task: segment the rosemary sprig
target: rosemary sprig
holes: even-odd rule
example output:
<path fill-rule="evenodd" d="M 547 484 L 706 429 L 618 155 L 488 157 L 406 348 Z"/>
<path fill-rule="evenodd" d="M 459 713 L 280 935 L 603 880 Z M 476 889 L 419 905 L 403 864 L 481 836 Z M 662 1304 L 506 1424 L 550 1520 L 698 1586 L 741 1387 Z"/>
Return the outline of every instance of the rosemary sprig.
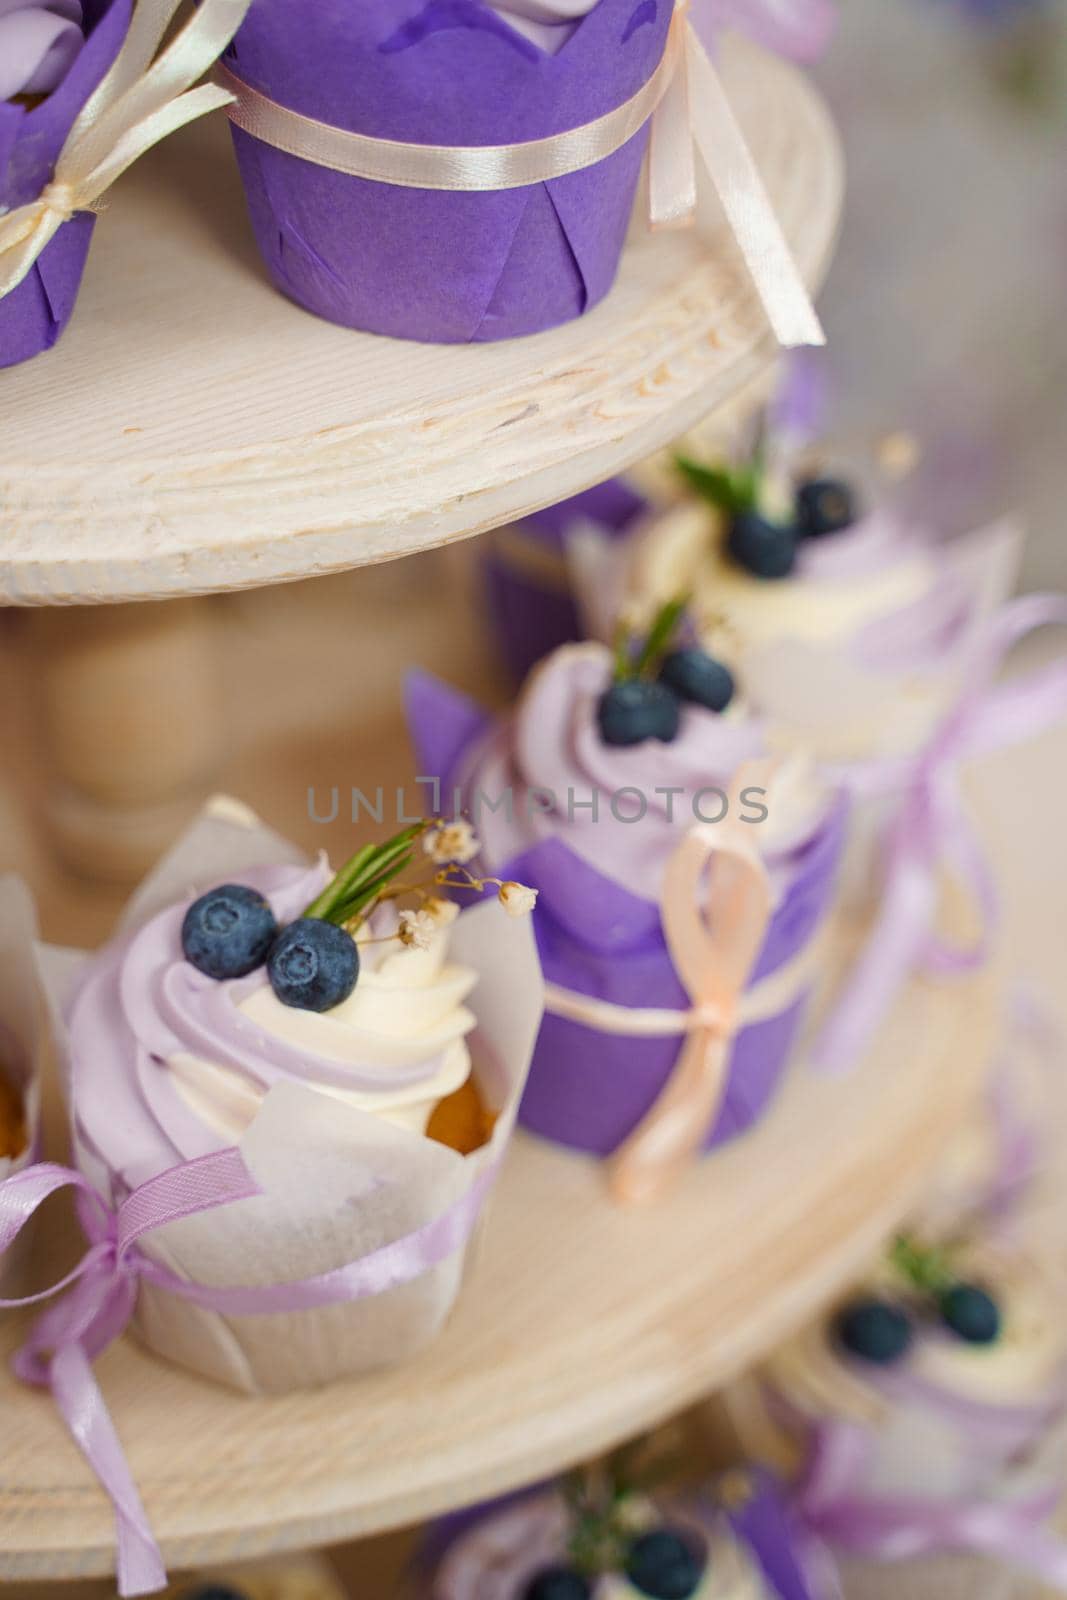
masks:
<path fill-rule="evenodd" d="M 682 456 L 675 456 L 675 466 L 694 492 L 717 509 L 732 516 L 740 512 L 753 510 L 757 503 L 763 466 L 761 449 L 751 461 L 736 469 L 710 467 Z"/>
<path fill-rule="evenodd" d="M 673 643 L 680 623 L 690 603 L 690 594 L 684 593 L 665 602 L 656 613 L 643 640 L 639 640 L 624 622 L 617 627 L 613 644 L 614 663 L 613 681 L 619 683 L 641 678 L 653 678 Z"/>
<path fill-rule="evenodd" d="M 938 1298 L 947 1292 L 957 1281 L 957 1275 L 952 1271 L 945 1252 L 935 1247 L 924 1247 L 908 1235 L 899 1235 L 894 1242 L 890 1254 L 891 1264 L 911 1285 L 922 1293 Z"/>
<path fill-rule="evenodd" d="M 382 844 L 364 846 L 340 870 L 314 901 L 305 909 L 303 916 L 328 921 L 342 926 L 360 915 L 379 897 L 384 889 L 409 866 L 414 858 L 413 842 L 432 825 L 429 821 L 415 824 Z"/>
<path fill-rule="evenodd" d="M 685 593 L 666 602 L 656 615 L 634 665 L 634 675 L 641 677 L 653 677 L 672 643 L 679 624 L 690 602 L 689 594 Z"/>

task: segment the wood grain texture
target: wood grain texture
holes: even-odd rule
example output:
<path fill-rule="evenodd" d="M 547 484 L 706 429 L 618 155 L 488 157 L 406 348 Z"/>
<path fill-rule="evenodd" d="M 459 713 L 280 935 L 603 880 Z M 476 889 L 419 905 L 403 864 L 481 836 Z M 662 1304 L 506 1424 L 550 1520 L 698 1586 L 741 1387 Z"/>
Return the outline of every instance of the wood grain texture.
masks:
<path fill-rule="evenodd" d="M 399 1526 L 539 1478 L 629 1437 L 714 1389 L 770 1349 L 841 1288 L 906 1212 L 984 1075 L 999 1016 L 1000 981 L 989 973 L 952 984 L 915 983 L 863 1068 L 843 1084 L 814 1078 L 798 1063 L 772 1113 L 754 1134 L 694 1169 L 674 1196 L 654 1208 L 626 1212 L 609 1206 L 597 1165 L 527 1138 L 517 1139 L 495 1199 L 475 1266 L 450 1326 L 422 1357 L 400 1368 L 319 1391 L 262 1401 L 232 1394 L 159 1364 L 125 1339 L 99 1360 L 97 1373 L 167 1560 L 176 1568 L 319 1544 Z M 109 1571 L 113 1556 L 110 1507 L 46 1395 L 16 1387 L 5 1360 L 0 1385 L 5 1444 L 0 1456 L 0 1580 L 89 1576 Z M 7 1324 L 1 1335 L 10 1348 L 18 1331 Z"/>
<path fill-rule="evenodd" d="M 252 244 L 224 123 L 215 118 L 174 138 L 119 183 L 98 230 L 76 316 L 58 349 L 0 377 L 5 432 L 0 474 L 0 604 L 92 603 L 244 588 L 383 561 L 477 532 L 575 492 L 649 454 L 751 383 L 774 357 L 772 340 L 739 256 L 713 206 L 701 231 L 652 235 L 636 220 L 616 289 L 588 318 L 543 335 L 494 345 L 433 348 L 332 328 L 286 301 L 269 286 Z M 724 76 L 800 265 L 813 285 L 821 279 L 835 236 L 843 188 L 837 137 L 821 103 L 796 70 L 738 42 L 724 56 Z"/>

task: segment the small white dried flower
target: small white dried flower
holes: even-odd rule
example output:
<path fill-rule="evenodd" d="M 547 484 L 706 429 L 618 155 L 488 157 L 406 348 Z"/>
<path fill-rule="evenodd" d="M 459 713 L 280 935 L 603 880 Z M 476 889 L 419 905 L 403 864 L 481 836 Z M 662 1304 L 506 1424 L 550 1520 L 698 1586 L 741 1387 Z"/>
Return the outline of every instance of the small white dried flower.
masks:
<path fill-rule="evenodd" d="M 405 909 L 399 913 L 397 937 L 405 947 L 421 950 L 429 950 L 436 930 L 436 922 L 426 911 Z"/>
<path fill-rule="evenodd" d="M 478 855 L 480 846 L 471 824 L 463 818 L 450 823 L 437 825 L 423 836 L 424 849 L 431 860 L 440 865 L 452 863 L 465 864 Z"/>
<path fill-rule="evenodd" d="M 498 893 L 498 899 L 509 916 L 518 917 L 530 914 L 534 910 L 539 892 L 515 881 L 506 881 L 501 884 Z"/>
<path fill-rule="evenodd" d="M 423 909 L 438 928 L 448 927 L 459 915 L 460 907 L 456 902 L 442 897 L 435 896 L 425 902 Z"/>

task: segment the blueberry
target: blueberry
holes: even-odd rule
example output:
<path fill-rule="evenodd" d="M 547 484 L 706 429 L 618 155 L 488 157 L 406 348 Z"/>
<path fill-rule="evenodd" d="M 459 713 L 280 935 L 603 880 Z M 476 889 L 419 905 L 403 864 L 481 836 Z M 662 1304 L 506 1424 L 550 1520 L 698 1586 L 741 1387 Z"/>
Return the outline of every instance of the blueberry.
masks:
<path fill-rule="evenodd" d="M 682 699 L 702 706 L 711 711 L 720 712 L 726 709 L 734 695 L 735 687 L 733 676 L 726 666 L 700 649 L 692 648 L 674 651 L 663 660 L 658 677 Z"/>
<path fill-rule="evenodd" d="M 277 922 L 266 899 L 259 892 L 244 886 L 227 884 L 214 889 L 197 899 L 187 910 L 182 923 L 181 940 L 184 957 L 198 970 L 213 978 L 221 980 L 244 976 L 264 962 L 277 935 Z"/>
<path fill-rule="evenodd" d="M 274 944 L 267 963 L 268 976 L 275 995 L 284 1005 L 316 1012 L 324 1012 L 338 1005 L 352 993 L 359 974 L 359 956 L 355 942 L 343 928 L 318 918 L 302 918 L 288 925 Z"/>
<path fill-rule="evenodd" d="M 905 1354 L 911 1343 L 913 1332 L 911 1320 L 901 1307 L 875 1299 L 856 1301 L 845 1307 L 836 1320 L 836 1331 L 839 1342 L 851 1354 L 875 1365 L 888 1365 L 897 1361 Z"/>
<path fill-rule="evenodd" d="M 536 1574 L 523 1592 L 522 1600 L 591 1600 L 593 1590 L 589 1580 L 573 1568 L 554 1566 L 542 1570 Z"/>
<path fill-rule="evenodd" d="M 181 1592 L 180 1600 L 250 1600 L 245 1592 L 225 1584 L 207 1583 Z"/>
<path fill-rule="evenodd" d="M 795 565 L 797 539 L 795 527 L 770 521 L 754 511 L 740 511 L 734 517 L 730 525 L 728 540 L 729 554 L 737 563 L 754 576 L 766 579 L 782 579 L 790 575 Z"/>
<path fill-rule="evenodd" d="M 615 683 L 600 697 L 597 714 L 601 737 L 606 744 L 614 746 L 632 746 L 649 739 L 670 743 L 677 737 L 680 723 L 680 706 L 676 695 L 666 686 L 658 682 L 633 679 Z"/>
<path fill-rule="evenodd" d="M 946 1291 L 940 1298 L 939 1307 L 943 1321 L 959 1338 L 969 1343 L 983 1345 L 996 1342 L 1001 1330 L 1001 1318 L 998 1304 L 986 1291 L 972 1284 L 959 1283 Z"/>
<path fill-rule="evenodd" d="M 626 1575 L 633 1586 L 652 1600 L 687 1600 L 699 1589 L 704 1573 L 704 1566 L 691 1544 L 684 1536 L 669 1528 L 662 1528 L 639 1536 L 632 1542 L 626 1561 Z"/>
<path fill-rule="evenodd" d="M 796 502 L 799 535 L 803 538 L 819 537 L 841 531 L 853 525 L 859 516 L 855 495 L 849 485 L 842 481 L 829 478 L 818 478 L 801 483 L 797 491 Z"/>

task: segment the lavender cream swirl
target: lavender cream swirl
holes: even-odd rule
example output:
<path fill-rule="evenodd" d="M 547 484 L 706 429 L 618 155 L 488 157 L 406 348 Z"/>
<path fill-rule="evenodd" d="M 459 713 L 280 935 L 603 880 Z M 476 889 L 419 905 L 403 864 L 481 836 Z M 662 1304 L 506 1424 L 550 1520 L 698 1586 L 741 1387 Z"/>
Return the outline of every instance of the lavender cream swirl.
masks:
<path fill-rule="evenodd" d="M 651 741 L 625 749 L 604 743 L 597 725 L 597 702 L 612 679 L 612 653 L 596 643 L 562 647 L 532 672 L 514 713 L 469 753 L 457 777 L 490 869 L 495 871 L 543 839 L 557 838 L 597 871 L 642 898 L 658 902 L 665 865 L 689 826 L 718 819 L 723 801 L 743 763 L 767 753 L 762 728 L 738 706 L 720 714 L 690 704 L 683 708 L 679 736 L 669 744 Z M 806 762 L 785 762 L 772 779 L 765 800 L 768 816 L 752 830 L 777 887 L 784 887 L 793 853 L 807 843 L 826 818 L 832 799 Z"/>
<path fill-rule="evenodd" d="M 427 950 L 406 949 L 390 936 L 393 927 L 387 916 L 378 917 L 361 943 L 361 976 L 352 996 L 330 1011 L 319 1014 L 283 1006 L 275 997 L 262 968 L 243 978 L 219 983 L 196 970 L 182 957 L 181 924 L 191 898 L 154 916 L 128 939 L 107 947 L 92 964 L 70 1014 L 72 1072 L 76 1087 L 81 1069 L 102 1053 L 111 1064 L 111 1083 L 120 1095 L 139 1096 L 162 1131 L 183 1153 L 201 1142 L 189 1128 L 190 1115 L 222 1139 L 239 1137 L 273 1083 L 294 1079 L 421 1133 L 435 1102 L 465 1082 L 472 1067 L 465 1040 L 475 1021 L 463 1003 L 478 979 L 473 970 L 446 963 L 447 927 L 442 927 Z M 330 879 L 322 863 L 313 868 L 271 867 L 234 877 L 265 894 L 281 926 L 295 919 Z M 115 1106 L 89 1093 L 78 1102 L 79 1119 L 98 1148 L 113 1147 Z"/>
<path fill-rule="evenodd" d="M 22 95 L 42 95 L 50 93 L 61 83 L 80 51 L 84 42 L 81 0 L 0 0 L 0 102 Z"/>

